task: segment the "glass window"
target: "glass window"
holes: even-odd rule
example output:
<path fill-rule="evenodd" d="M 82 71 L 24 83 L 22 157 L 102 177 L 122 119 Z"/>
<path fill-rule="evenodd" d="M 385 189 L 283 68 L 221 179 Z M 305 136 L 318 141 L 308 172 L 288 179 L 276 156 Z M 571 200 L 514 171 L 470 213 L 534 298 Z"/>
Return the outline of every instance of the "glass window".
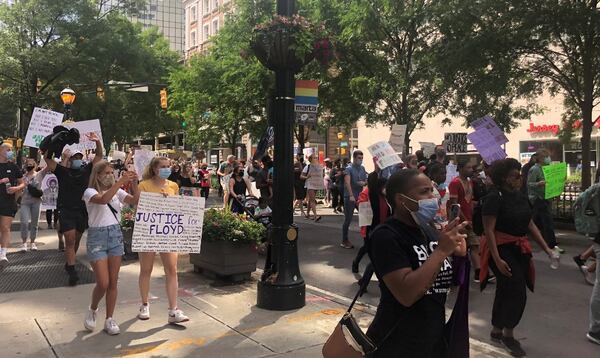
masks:
<path fill-rule="evenodd" d="M 190 9 L 190 20 L 193 22 L 197 20 L 197 11 L 196 6 L 192 6 Z"/>
<path fill-rule="evenodd" d="M 208 25 L 204 25 L 203 30 L 203 37 L 204 41 L 208 40 L 209 34 L 209 25 L 207 24 Z"/>
<path fill-rule="evenodd" d="M 195 47 L 196 45 L 196 31 L 192 31 L 190 34 L 191 47 Z"/>
<path fill-rule="evenodd" d="M 209 0 L 204 0 L 204 14 L 208 14 L 210 11 L 210 4 Z"/>
<path fill-rule="evenodd" d="M 219 5 L 219 0 L 213 0 L 213 10 L 214 10 L 218 9 Z"/>
<path fill-rule="evenodd" d="M 557 140 L 550 140 L 546 141 L 520 141 L 520 153 L 533 153 L 542 148 L 548 150 L 550 154 L 552 161 L 563 161 L 563 147 L 561 143 Z"/>
<path fill-rule="evenodd" d="M 219 29 L 219 24 L 218 19 L 214 19 L 212 24 L 213 30 L 213 35 L 217 34 Z"/>

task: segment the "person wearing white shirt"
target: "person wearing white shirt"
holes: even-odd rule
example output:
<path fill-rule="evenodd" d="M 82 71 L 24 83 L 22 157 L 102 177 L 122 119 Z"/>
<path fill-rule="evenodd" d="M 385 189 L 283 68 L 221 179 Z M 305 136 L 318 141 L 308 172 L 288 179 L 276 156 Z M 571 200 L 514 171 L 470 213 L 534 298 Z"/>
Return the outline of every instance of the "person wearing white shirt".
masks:
<path fill-rule="evenodd" d="M 106 294 L 106 317 L 104 329 L 109 335 L 119 334 L 120 330 L 113 318 L 117 297 L 117 285 L 122 256 L 124 252 L 123 243 L 123 238 L 120 225 L 120 212 L 123 204 L 135 205 L 139 199 L 139 191 L 137 187 L 137 177 L 135 172 L 128 171 L 123 173 L 120 179 L 116 182 L 113 168 L 108 162 L 102 161 L 94 165 L 90 178 L 89 187 L 85 191 L 82 199 L 85 203 L 88 214 L 88 220 L 87 255 L 94 272 L 96 284 L 93 291 L 91 303 L 84 322 L 84 326 L 88 331 L 93 331 L 96 325 L 96 315 L 100 301 Z M 126 193 L 121 187 L 131 182 L 133 195 Z"/>

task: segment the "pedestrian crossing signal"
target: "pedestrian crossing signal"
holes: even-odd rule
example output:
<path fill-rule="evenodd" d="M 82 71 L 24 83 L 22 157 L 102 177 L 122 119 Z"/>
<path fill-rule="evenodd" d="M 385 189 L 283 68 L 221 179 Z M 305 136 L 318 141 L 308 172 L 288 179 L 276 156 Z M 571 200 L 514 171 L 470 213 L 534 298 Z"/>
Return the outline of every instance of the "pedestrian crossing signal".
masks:
<path fill-rule="evenodd" d="M 168 105 L 167 100 L 167 90 L 165 89 L 161 89 L 160 92 L 160 104 L 162 109 L 167 109 Z"/>

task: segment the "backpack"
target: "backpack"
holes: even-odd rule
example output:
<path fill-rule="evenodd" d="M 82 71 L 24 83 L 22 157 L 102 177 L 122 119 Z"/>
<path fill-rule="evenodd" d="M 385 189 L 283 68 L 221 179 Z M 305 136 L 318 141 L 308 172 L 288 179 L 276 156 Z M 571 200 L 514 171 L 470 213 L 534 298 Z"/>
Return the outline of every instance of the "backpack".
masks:
<path fill-rule="evenodd" d="M 573 206 L 573 214 L 576 231 L 582 234 L 595 234 L 600 232 L 600 201 L 598 197 L 600 194 L 600 183 L 598 183 L 593 185 L 580 194 Z"/>
<path fill-rule="evenodd" d="M 485 199 L 491 193 L 488 193 L 480 199 L 477 205 L 473 208 L 472 219 L 472 224 L 473 232 L 478 236 L 483 235 L 484 231 L 482 216 L 482 209 Z M 501 191 L 497 192 L 502 200 L 502 195 Z"/>

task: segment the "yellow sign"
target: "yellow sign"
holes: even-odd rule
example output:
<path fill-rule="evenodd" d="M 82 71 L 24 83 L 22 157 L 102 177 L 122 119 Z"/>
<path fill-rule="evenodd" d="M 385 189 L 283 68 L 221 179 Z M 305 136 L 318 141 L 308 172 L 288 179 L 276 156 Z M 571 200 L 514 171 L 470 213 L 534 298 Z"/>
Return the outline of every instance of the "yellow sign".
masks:
<path fill-rule="evenodd" d="M 167 98 L 167 90 L 165 89 L 161 89 L 160 92 L 160 100 L 161 108 L 163 109 L 167 109 L 168 105 Z"/>

